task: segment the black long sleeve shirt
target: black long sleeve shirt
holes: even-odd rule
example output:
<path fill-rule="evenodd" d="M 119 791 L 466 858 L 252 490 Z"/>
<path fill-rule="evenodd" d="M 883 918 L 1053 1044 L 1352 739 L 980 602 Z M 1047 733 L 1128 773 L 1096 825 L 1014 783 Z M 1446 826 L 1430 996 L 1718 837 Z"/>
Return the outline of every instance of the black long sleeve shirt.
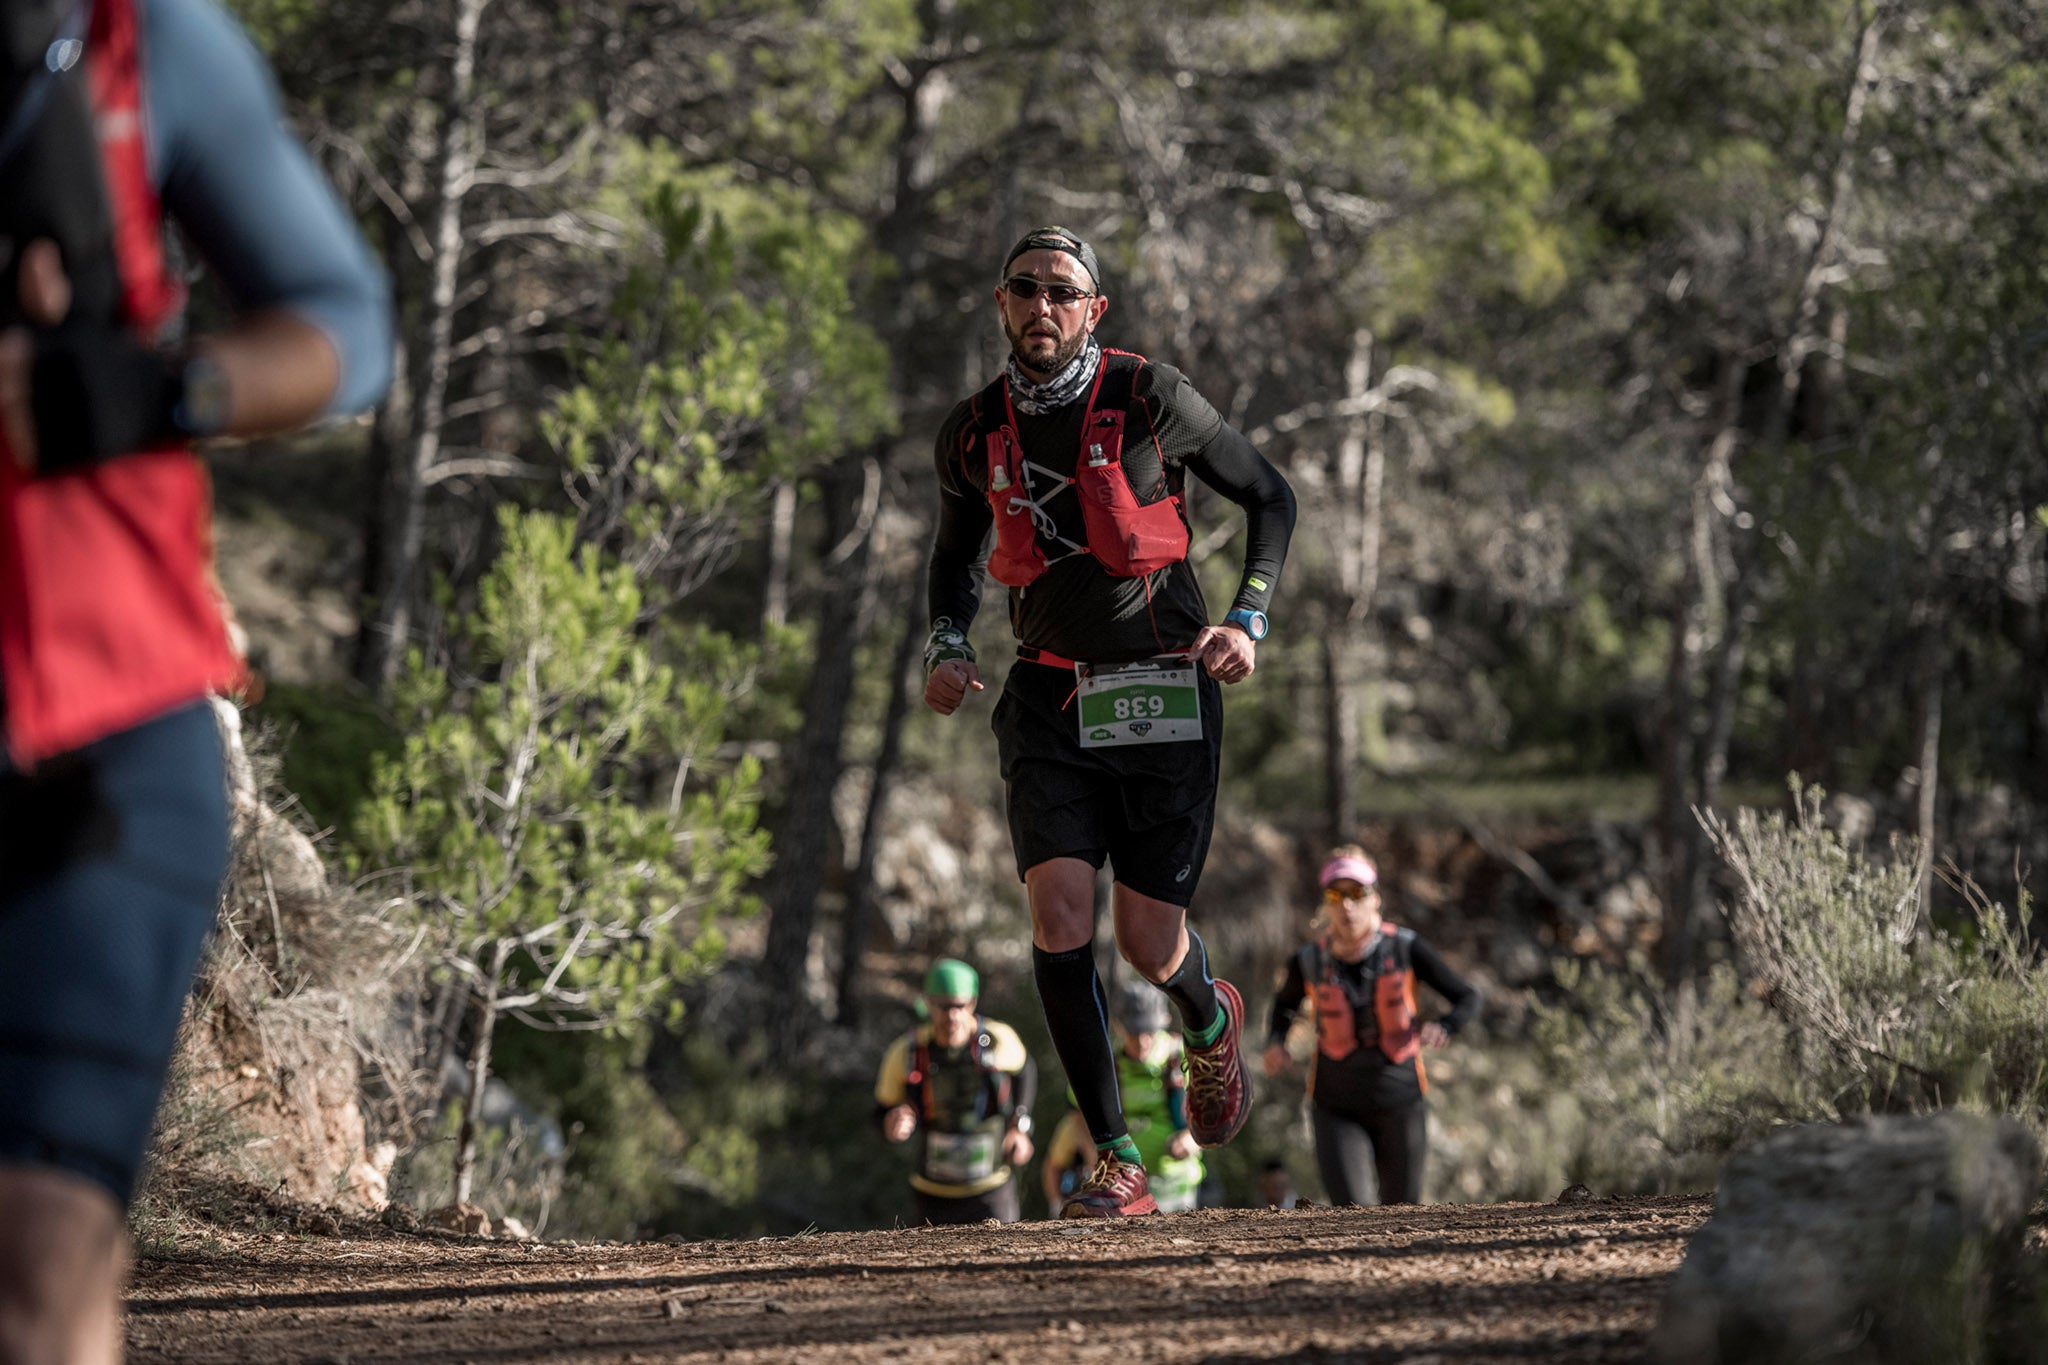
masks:
<path fill-rule="evenodd" d="M 1122 466 L 1141 504 L 1183 492 L 1188 472 L 1247 511 L 1247 552 L 1232 608 L 1266 610 L 1280 573 L 1295 519 L 1295 499 L 1284 477 L 1196 391 L 1181 371 L 1147 360 L 1135 376 L 1133 408 L 1125 430 Z M 1139 578 L 1113 577 L 1089 554 L 1060 557 L 1055 545 L 1047 571 L 1027 588 L 1009 590 L 1011 623 L 1018 641 L 1068 657 L 1095 662 L 1126 662 L 1185 648 L 1211 620 L 1193 566 L 1182 560 Z M 994 517 L 987 499 L 987 457 L 964 399 L 942 425 L 934 451 L 941 499 L 928 587 L 930 619 L 966 630 L 980 607 L 982 569 Z M 1086 403 L 1077 400 L 1042 415 L 1017 414 L 1018 433 L 1027 460 L 1060 477 L 1072 477 L 1077 462 Z M 1078 545 L 1087 543 L 1078 497 L 1060 494 L 1045 504 L 1057 535 Z"/>

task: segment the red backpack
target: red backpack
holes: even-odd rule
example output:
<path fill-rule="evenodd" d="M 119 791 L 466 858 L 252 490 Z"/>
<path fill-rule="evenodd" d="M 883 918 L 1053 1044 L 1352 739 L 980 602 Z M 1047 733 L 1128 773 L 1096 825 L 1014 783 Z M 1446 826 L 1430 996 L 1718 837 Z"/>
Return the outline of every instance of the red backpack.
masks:
<path fill-rule="evenodd" d="M 39 478 L 24 475 L 0 440 L 0 679 L 4 679 L 5 738 L 13 761 L 26 766 L 240 683 L 245 671 L 229 640 L 214 575 L 209 485 L 202 465 L 181 443 Z M 183 290 L 163 261 L 161 205 L 148 173 L 143 127 L 145 103 L 134 0 L 96 0 L 82 64 L 98 138 L 113 255 L 119 278 L 118 315 L 147 343 L 183 304 Z M 10 176 L 10 195 L 23 188 Z"/>

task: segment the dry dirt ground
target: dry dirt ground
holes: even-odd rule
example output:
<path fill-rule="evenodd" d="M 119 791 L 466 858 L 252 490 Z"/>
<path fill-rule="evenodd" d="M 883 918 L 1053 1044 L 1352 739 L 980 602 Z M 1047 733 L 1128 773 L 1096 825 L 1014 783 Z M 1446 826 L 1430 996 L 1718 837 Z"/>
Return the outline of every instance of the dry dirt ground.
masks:
<path fill-rule="evenodd" d="M 745 1242 L 596 1244 L 518 1243 L 418 1232 L 306 1214 L 156 1246 L 134 1269 L 127 1332 L 132 1362 L 291 1362 L 806 1362 L 1208 1362 L 1215 1365 L 1294 1361 L 1459 1365 L 1489 1361 L 1618 1362 L 1638 1360 L 1667 1282 L 1711 1207 L 1705 1196 L 1512 1205 L 1291 1211 L 1205 1211 L 1112 1224 L 1071 1222 L 823 1234 Z"/>

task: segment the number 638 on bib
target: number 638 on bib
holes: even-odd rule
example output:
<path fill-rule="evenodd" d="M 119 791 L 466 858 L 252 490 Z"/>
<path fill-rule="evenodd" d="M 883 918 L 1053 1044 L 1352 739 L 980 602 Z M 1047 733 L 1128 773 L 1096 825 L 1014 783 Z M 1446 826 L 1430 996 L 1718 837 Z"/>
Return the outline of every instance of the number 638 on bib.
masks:
<path fill-rule="evenodd" d="M 1178 656 L 1123 664 L 1076 664 L 1080 747 L 1087 748 L 1200 739 L 1202 732 L 1196 671 L 1192 663 Z"/>

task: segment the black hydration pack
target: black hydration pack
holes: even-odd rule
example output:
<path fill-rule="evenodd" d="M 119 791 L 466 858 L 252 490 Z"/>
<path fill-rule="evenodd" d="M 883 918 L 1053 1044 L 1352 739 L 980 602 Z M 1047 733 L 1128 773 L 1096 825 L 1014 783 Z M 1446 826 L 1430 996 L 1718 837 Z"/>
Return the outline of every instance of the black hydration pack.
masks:
<path fill-rule="evenodd" d="M 91 0 L 0 0 L 0 327 L 23 322 L 17 281 L 21 250 L 29 242 L 46 238 L 56 243 L 72 286 L 71 318 L 110 325 L 118 320 L 121 296 L 110 211 L 86 79 L 84 50 Z"/>
<path fill-rule="evenodd" d="M 0 210 L 0 328 L 28 324 L 36 335 L 32 385 L 39 474 L 59 473 L 156 446 L 180 434 L 175 420 L 182 391 L 181 369 L 136 336 L 126 315 L 114 225 L 88 81 L 85 51 L 93 0 L 0 0 Z M 70 292 L 69 309 L 55 325 L 27 317 L 21 301 L 20 276 L 24 247 L 43 239 L 55 243 Z"/>

